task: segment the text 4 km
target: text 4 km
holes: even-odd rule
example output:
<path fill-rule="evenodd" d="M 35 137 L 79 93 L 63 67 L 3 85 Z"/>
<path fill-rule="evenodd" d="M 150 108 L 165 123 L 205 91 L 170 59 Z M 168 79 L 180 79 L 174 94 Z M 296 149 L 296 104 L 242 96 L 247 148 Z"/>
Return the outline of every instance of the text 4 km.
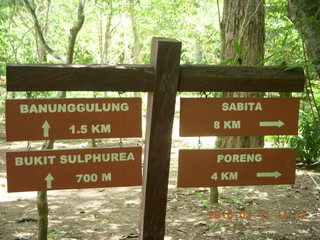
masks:
<path fill-rule="evenodd" d="M 221 172 L 220 175 L 220 179 L 223 180 L 238 180 L 238 172 Z M 220 174 L 216 172 L 212 174 L 211 179 L 213 180 L 217 180 L 219 179 L 219 175 L 217 174 Z"/>

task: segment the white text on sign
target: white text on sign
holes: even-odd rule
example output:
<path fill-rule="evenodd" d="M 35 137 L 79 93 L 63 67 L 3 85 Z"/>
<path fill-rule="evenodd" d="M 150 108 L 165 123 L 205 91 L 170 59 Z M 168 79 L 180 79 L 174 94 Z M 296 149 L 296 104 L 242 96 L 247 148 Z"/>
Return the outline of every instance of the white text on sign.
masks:
<path fill-rule="evenodd" d="M 71 155 L 60 155 L 58 162 L 60 164 L 73 164 L 78 163 L 83 164 L 91 162 L 91 163 L 110 162 L 135 161 L 134 153 L 130 152 L 129 153 L 123 152 L 118 153 L 105 153 L 89 154 L 79 155 L 81 154 Z M 41 156 L 15 157 L 15 166 L 28 166 L 47 165 L 51 165 L 55 164 L 57 156 L 53 155 L 54 156 Z"/>
<path fill-rule="evenodd" d="M 22 104 L 20 106 L 20 113 L 24 114 L 39 113 L 74 113 L 79 112 L 77 113 L 88 112 L 115 112 L 124 111 L 124 112 L 129 110 L 129 104 L 125 102 L 123 103 L 84 103 L 72 104 L 74 103 L 66 104 L 67 103 L 61 104 L 30 104 L 32 105 Z"/>

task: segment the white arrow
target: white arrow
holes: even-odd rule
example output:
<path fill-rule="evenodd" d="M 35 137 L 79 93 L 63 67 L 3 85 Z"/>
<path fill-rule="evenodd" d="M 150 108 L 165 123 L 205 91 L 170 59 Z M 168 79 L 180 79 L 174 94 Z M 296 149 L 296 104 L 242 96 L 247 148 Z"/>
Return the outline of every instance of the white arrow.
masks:
<path fill-rule="evenodd" d="M 49 137 L 49 132 L 50 126 L 47 120 L 46 120 L 42 126 L 43 130 L 43 136 L 45 137 Z"/>
<path fill-rule="evenodd" d="M 277 178 L 281 176 L 282 174 L 280 172 L 276 171 L 274 172 L 261 172 L 256 174 L 257 177 L 272 177 Z"/>
<path fill-rule="evenodd" d="M 47 189 L 51 189 L 52 187 L 52 182 L 54 179 L 52 175 L 51 174 L 50 172 L 46 177 L 45 180 L 47 183 Z"/>
<path fill-rule="evenodd" d="M 279 128 L 285 125 L 284 122 L 283 122 L 280 120 L 276 121 L 265 121 L 259 122 L 259 126 L 262 127 L 279 127 Z"/>

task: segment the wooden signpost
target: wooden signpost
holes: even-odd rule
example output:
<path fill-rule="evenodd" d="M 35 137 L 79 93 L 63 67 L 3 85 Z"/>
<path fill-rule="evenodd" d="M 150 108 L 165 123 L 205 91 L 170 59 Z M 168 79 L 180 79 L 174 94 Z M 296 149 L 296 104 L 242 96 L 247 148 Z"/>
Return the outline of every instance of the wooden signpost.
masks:
<path fill-rule="evenodd" d="M 82 99 L 40 99 L 6 100 L 6 137 L 7 141 L 37 140 L 62 139 L 78 139 L 101 138 L 130 137 L 141 137 L 142 132 L 141 127 L 141 99 L 135 98 L 130 98 L 88 99 L 84 98 Z"/>
<path fill-rule="evenodd" d="M 141 185 L 141 156 L 142 148 L 138 147 L 127 147 L 125 148 L 106 148 L 88 149 L 66 150 L 31 151 L 17 152 L 7 152 L 7 170 L 8 192 L 35 191 L 41 191 L 63 189 L 97 188 L 102 187 L 137 186 Z"/>
<path fill-rule="evenodd" d="M 220 149 L 216 150 L 179 150 L 179 157 L 178 187 L 201 187 L 224 186 L 266 185 L 287 184 L 294 184 L 296 163 L 296 156 L 295 149 Z"/>
<path fill-rule="evenodd" d="M 288 70 L 283 67 L 220 66 L 204 65 L 180 65 L 181 47 L 181 42 L 172 39 L 152 38 L 151 65 L 118 65 L 114 66 L 100 65 L 22 65 L 11 64 L 7 65 L 7 91 L 121 91 L 148 92 L 147 123 L 143 170 L 143 188 L 140 239 L 147 240 L 164 240 L 169 170 L 170 165 L 171 139 L 176 97 L 176 92 L 208 91 L 289 92 L 304 91 L 304 75 L 302 67 Z M 75 123 L 70 122 L 66 127 L 66 131 L 74 132 L 77 138 L 82 134 L 78 127 L 71 127 Z M 40 121 L 34 129 L 39 132 L 37 136 L 43 136 L 46 132 L 43 128 L 39 128 Z M 104 122 L 97 122 L 83 123 L 84 125 L 97 124 L 109 124 Z M 260 121 L 275 121 L 272 119 L 263 119 Z M 49 128 L 48 132 L 49 136 L 54 133 Z M 42 181 L 45 174 L 41 177 L 43 186 L 48 186 Z M 53 181 L 51 187 L 58 183 Z M 13 164 L 14 160 L 11 160 L 9 164 Z"/>
<path fill-rule="evenodd" d="M 182 98 L 180 110 L 180 136 L 184 137 L 199 136 L 253 136 L 276 135 L 296 135 L 298 131 L 299 103 L 299 99 L 295 98 Z"/>

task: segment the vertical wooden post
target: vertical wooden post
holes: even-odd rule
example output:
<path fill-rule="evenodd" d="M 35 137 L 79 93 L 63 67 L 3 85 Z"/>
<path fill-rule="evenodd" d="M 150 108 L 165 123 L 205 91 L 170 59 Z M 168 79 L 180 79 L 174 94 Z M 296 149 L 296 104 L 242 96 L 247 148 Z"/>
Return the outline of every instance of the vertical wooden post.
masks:
<path fill-rule="evenodd" d="M 48 211 L 47 192 L 45 191 L 38 191 L 37 199 L 38 217 L 38 240 L 47 240 L 48 226 Z"/>
<path fill-rule="evenodd" d="M 139 239 L 148 240 L 163 240 L 165 232 L 165 224 L 168 184 L 172 135 L 172 128 L 173 124 L 177 89 L 178 85 L 180 64 L 181 46 L 181 42 L 172 39 L 152 38 L 151 63 L 155 70 L 155 80 L 154 91 L 149 93 L 148 97 L 147 118 L 146 137 L 144 163 L 143 185 L 142 208 L 141 235 Z"/>

